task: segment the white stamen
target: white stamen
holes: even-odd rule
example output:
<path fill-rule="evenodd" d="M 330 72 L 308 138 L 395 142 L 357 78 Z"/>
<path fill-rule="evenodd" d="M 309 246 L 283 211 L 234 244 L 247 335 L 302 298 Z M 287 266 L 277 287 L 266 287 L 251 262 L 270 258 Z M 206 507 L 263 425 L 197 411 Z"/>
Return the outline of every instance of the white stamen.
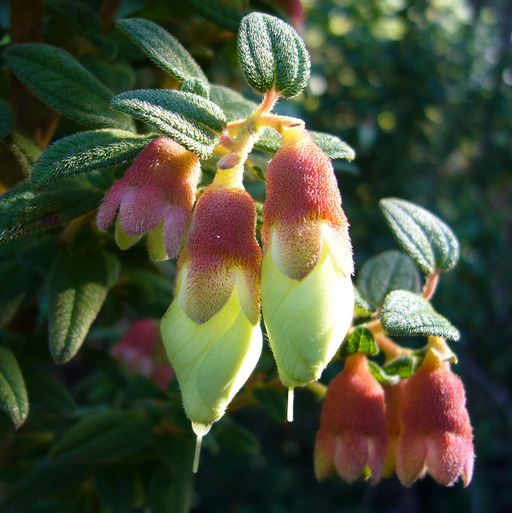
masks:
<path fill-rule="evenodd" d="M 194 458 L 192 472 L 196 474 L 198 470 L 201 448 L 202 442 L 202 438 L 210 431 L 211 425 L 198 424 L 193 422 L 191 423 L 193 431 L 196 435 L 196 442 Z"/>
<path fill-rule="evenodd" d="M 288 390 L 288 394 L 287 415 L 287 421 L 289 422 L 293 422 L 293 418 L 294 400 L 294 389 L 295 388 L 291 387 Z"/>

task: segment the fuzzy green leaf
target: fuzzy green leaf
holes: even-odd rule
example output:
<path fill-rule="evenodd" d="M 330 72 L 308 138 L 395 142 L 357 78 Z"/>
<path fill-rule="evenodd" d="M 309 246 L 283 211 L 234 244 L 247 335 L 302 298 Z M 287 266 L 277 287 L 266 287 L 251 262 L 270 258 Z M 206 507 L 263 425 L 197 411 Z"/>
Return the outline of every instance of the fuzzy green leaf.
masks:
<path fill-rule="evenodd" d="M 355 151 L 343 141 L 335 136 L 321 132 L 309 131 L 312 141 L 320 147 L 329 158 L 334 159 L 342 159 L 353 160 L 355 157 Z M 267 152 L 274 153 L 279 149 L 282 144 L 282 136 L 276 131 L 270 128 L 266 128 L 259 139 L 255 144 L 255 148 Z"/>
<path fill-rule="evenodd" d="M 29 402 L 24 380 L 21 370 L 15 357 L 9 349 L 0 346 L 0 406 L 10 417 L 16 428 L 19 428 L 25 421 L 27 417 L 29 409 Z"/>
<path fill-rule="evenodd" d="M 56 462 L 71 464 L 83 464 L 115 460 L 136 452 L 149 442 L 154 430 L 154 424 L 151 419 L 135 411 L 108 411 L 93 415 L 89 415 L 77 423 L 58 440 L 51 451 L 50 456 Z"/>
<path fill-rule="evenodd" d="M 4 137 L 11 132 L 14 126 L 14 119 L 12 110 L 9 104 L 6 100 L 0 99 L 0 138 Z"/>
<path fill-rule="evenodd" d="M 430 302 L 421 296 L 408 291 L 393 291 L 386 298 L 383 305 L 381 319 L 382 325 L 385 331 L 392 335 L 410 335 L 439 336 L 454 340 L 460 339 L 460 332 L 444 317 L 435 311 Z"/>
<path fill-rule="evenodd" d="M 115 97 L 111 102 L 114 107 L 154 126 L 200 157 L 207 158 L 212 154 L 226 125 L 226 120 L 223 112 L 216 104 L 203 97 L 192 93 L 173 90 L 161 90 L 152 89 L 125 92 Z"/>
<path fill-rule="evenodd" d="M 260 13 L 252 13 L 242 19 L 238 33 L 237 46 L 241 67 L 245 77 L 250 86 L 257 92 L 263 94 L 269 91 L 274 90 L 289 98 L 297 95 L 304 89 L 308 82 L 310 73 L 310 63 L 309 54 L 302 39 L 290 25 L 275 17 Z"/>
<path fill-rule="evenodd" d="M 219 26 L 231 31 L 236 32 L 242 18 L 241 14 L 224 3 L 218 0 L 188 0 L 189 4 L 193 7 L 194 11 L 202 15 L 203 17 Z"/>
<path fill-rule="evenodd" d="M 42 149 L 34 140 L 18 131 L 14 131 L 5 138 L 5 143 L 16 158 L 25 175 L 28 177 L 35 162 L 41 153 Z"/>
<path fill-rule="evenodd" d="M 257 108 L 258 104 L 247 99 L 239 93 L 227 87 L 218 85 L 211 85 L 210 94 L 210 100 L 220 106 L 223 110 L 226 116 L 228 122 L 244 119 L 254 112 Z"/>
<path fill-rule="evenodd" d="M 383 368 L 373 361 L 369 360 L 368 365 L 369 370 L 373 376 L 380 384 L 384 386 L 393 385 L 397 384 L 400 380 L 400 376 L 392 375 L 388 374 Z"/>
<path fill-rule="evenodd" d="M 120 164 L 132 159 L 152 140 L 159 134 L 136 135 L 131 132 L 113 129 L 101 129 L 92 131 L 80 132 L 56 141 L 44 151 L 33 167 L 31 179 L 33 186 L 37 189 L 45 188 L 53 182 L 57 180 L 95 169 L 105 168 Z"/>
<path fill-rule="evenodd" d="M 364 327 L 357 327 L 343 343 L 340 349 L 340 355 L 342 358 L 346 358 L 351 355 L 356 354 L 374 355 L 378 353 L 379 350 L 375 341 L 373 335 L 369 329 Z"/>
<path fill-rule="evenodd" d="M 405 200 L 394 198 L 388 198 L 380 200 L 380 207 L 395 237 L 400 245 L 409 255 L 424 273 L 431 275 L 438 267 L 446 271 L 451 269 L 456 265 L 460 253 L 458 241 L 451 229 L 435 215 L 425 209 Z"/>
<path fill-rule="evenodd" d="M 410 258 L 406 255 L 396 250 L 391 250 L 382 253 L 368 260 L 363 266 L 359 272 L 357 278 L 357 288 L 363 297 L 376 307 L 380 307 L 388 293 L 394 290 L 407 290 L 418 293 L 421 291 L 421 281 L 419 273 L 416 267 Z"/>
<path fill-rule="evenodd" d="M 28 43 L 11 46 L 5 51 L 7 62 L 18 79 L 33 93 L 42 101 L 66 117 L 76 122 L 99 128 L 107 127 L 127 129 L 133 129 L 132 121 L 124 115 L 114 111 L 109 104 L 113 94 L 75 59 L 67 52 L 59 48 L 40 43 Z"/>
<path fill-rule="evenodd" d="M 389 363 L 384 366 L 383 368 L 388 375 L 396 375 L 403 379 L 410 378 L 418 365 L 419 359 L 414 357 L 403 356 L 405 357 L 400 357 L 393 360 Z"/>
<path fill-rule="evenodd" d="M 376 311 L 376 308 L 372 305 L 364 298 L 356 287 L 354 287 L 355 314 L 359 317 L 365 317 L 369 316 Z"/>
<path fill-rule="evenodd" d="M 73 247 L 60 254 L 49 276 L 49 317 L 50 351 L 55 361 L 59 363 L 66 362 L 74 356 L 82 345 L 92 323 L 101 309 L 109 287 L 115 282 L 119 273 L 119 262 L 111 255 L 94 247 L 89 250 L 73 252 Z"/>
<path fill-rule="evenodd" d="M 32 189 L 30 182 L 24 182 L 12 188 L 0 197 L 0 243 L 37 231 L 49 229 L 64 224 L 73 219 L 79 217 L 96 208 L 103 196 L 104 192 L 91 186 L 87 180 L 82 177 L 74 177 L 53 185 L 43 192 L 37 192 Z"/>
<path fill-rule="evenodd" d="M 112 92 L 116 94 L 133 88 L 136 77 L 133 69 L 128 62 L 123 60 L 109 61 L 87 54 L 80 56 L 80 63 L 99 80 L 109 88 Z"/>
<path fill-rule="evenodd" d="M 131 18 L 117 21 L 117 26 L 159 67 L 181 82 L 184 82 L 190 79 L 197 79 L 207 85 L 208 81 L 202 70 L 187 50 L 169 33 L 157 24 L 145 19 L 137 18 Z"/>

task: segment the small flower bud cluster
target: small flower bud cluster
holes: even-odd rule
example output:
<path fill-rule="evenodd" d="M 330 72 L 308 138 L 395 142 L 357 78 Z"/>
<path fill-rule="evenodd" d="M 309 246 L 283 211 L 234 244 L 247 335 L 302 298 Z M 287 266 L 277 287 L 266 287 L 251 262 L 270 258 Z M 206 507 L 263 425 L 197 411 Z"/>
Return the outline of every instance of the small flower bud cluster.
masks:
<path fill-rule="evenodd" d="M 320 429 L 317 433 L 315 451 L 315 471 L 318 479 L 324 479 L 334 468 L 347 483 L 371 475 L 371 483 L 377 483 L 383 477 L 388 477 L 395 471 L 402 484 L 409 486 L 428 472 L 440 485 L 451 486 L 461 477 L 465 487 L 471 482 L 474 459 L 473 436 L 469 417 L 467 412 L 464 388 L 459 378 L 451 371 L 449 362 L 444 360 L 429 341 L 428 352 L 422 364 L 412 376 L 396 385 L 382 387 L 369 371 L 366 356 L 359 354 L 349 356 L 341 373 L 330 382 L 322 409 Z"/>

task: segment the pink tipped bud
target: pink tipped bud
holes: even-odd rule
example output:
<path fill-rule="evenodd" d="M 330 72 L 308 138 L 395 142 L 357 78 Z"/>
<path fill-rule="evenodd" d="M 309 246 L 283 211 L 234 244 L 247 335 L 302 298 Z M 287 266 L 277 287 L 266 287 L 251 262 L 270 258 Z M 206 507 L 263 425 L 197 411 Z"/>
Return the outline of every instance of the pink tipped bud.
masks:
<path fill-rule="evenodd" d="M 159 228 L 159 224 L 163 221 L 163 232 L 158 234 L 163 240 L 168 257 L 177 257 L 184 244 L 200 173 L 200 166 L 198 157 L 168 137 L 162 137 L 151 141 L 137 157 L 132 165 L 126 172 L 124 177 L 116 181 L 108 192 L 99 209 L 97 217 L 97 223 L 100 230 L 106 231 L 119 214 L 119 229 L 126 235 L 138 240 L 136 237 Z"/>
<path fill-rule="evenodd" d="M 402 433 L 398 443 L 396 469 L 398 477 L 403 484 L 408 486 L 428 472 L 439 483 L 446 486 L 452 486 L 461 476 L 465 487 L 471 482 L 474 460 L 473 434 L 468 413 L 465 406 L 466 402 L 464 387 L 460 379 L 451 371 L 449 362 L 443 361 L 435 350 L 429 349 L 425 360 L 412 377 L 408 379 L 403 388 L 400 409 L 400 418 L 402 426 Z"/>
<path fill-rule="evenodd" d="M 371 472 L 372 485 L 379 481 L 383 472 L 387 442 L 384 392 L 381 386 L 369 371 L 366 356 L 358 354 L 348 357 L 343 371 L 330 382 L 322 408 L 320 429 L 317 433 L 315 451 L 315 472 L 318 479 L 326 477 L 334 467 L 339 475 L 346 481 L 350 483 L 361 477 L 367 467 Z"/>

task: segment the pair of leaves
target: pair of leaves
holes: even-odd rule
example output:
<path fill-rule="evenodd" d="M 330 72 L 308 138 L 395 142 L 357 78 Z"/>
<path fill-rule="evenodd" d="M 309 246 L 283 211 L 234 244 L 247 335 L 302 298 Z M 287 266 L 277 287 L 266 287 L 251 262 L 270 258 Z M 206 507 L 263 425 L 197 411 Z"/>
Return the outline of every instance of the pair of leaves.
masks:
<path fill-rule="evenodd" d="M 10 417 L 16 428 L 19 428 L 27 418 L 29 409 L 29 402 L 25 384 L 21 370 L 15 357 L 11 351 L 4 347 L 0 347 L 0 406 Z"/>
<path fill-rule="evenodd" d="M 252 13 L 242 19 L 238 33 L 237 48 L 242 71 L 249 85 L 257 92 L 263 94 L 269 91 L 273 90 L 288 98 L 298 95 L 305 87 L 309 81 L 310 69 L 310 63 L 309 54 L 301 38 L 291 26 L 279 19 L 262 13 Z"/>

